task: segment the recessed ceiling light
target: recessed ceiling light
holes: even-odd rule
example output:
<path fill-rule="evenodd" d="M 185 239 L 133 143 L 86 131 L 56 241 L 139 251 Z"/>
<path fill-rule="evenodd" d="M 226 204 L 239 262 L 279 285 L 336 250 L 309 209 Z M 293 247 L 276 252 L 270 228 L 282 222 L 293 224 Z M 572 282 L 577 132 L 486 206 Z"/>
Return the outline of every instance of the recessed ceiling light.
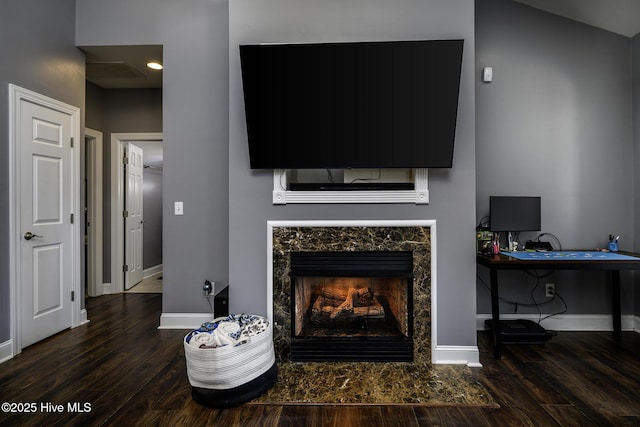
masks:
<path fill-rule="evenodd" d="M 150 62 L 146 64 L 148 68 L 155 70 L 162 70 L 163 68 L 163 67 L 160 63 L 154 62 Z"/>

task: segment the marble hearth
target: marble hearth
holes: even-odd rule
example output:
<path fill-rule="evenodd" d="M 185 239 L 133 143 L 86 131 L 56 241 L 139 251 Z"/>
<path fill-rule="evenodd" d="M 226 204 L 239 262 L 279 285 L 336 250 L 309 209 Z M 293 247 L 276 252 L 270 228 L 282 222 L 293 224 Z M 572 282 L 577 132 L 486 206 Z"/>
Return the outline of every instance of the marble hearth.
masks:
<path fill-rule="evenodd" d="M 253 402 L 257 404 L 309 404 L 352 405 L 356 404 L 421 405 L 464 404 L 498 406 L 467 365 L 442 365 L 437 355 L 441 351 L 436 344 L 436 305 L 432 303 L 436 296 L 436 221 L 269 221 L 268 228 L 267 316 L 271 321 L 278 365 L 278 379 L 273 387 Z M 306 251 L 411 251 L 413 255 L 413 362 L 294 362 L 289 360 L 291 336 L 291 310 L 289 266 L 291 253 Z"/>
<path fill-rule="evenodd" d="M 289 266 L 291 252 L 400 251 L 409 251 L 413 253 L 413 317 L 414 345 L 413 364 L 430 366 L 432 359 L 432 288 L 435 282 L 433 275 L 435 259 L 435 252 L 432 246 L 435 242 L 435 221 L 270 221 L 269 225 L 268 238 L 269 242 L 268 279 L 268 316 L 272 322 L 276 357 L 279 363 L 289 362 L 291 338 L 291 308 Z"/>

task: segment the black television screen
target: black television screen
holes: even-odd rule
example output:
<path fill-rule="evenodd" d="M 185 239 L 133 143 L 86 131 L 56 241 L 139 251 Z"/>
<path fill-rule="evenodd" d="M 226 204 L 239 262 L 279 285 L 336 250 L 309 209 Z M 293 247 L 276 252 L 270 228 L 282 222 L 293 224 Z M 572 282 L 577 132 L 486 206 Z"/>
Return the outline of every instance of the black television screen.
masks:
<path fill-rule="evenodd" d="M 452 164 L 462 60 L 463 40 L 430 40 L 426 41 L 400 41 L 300 44 L 264 44 L 239 46 L 250 161 L 252 169 L 359 168 L 451 168 Z"/>
<path fill-rule="evenodd" d="M 494 196 L 490 196 L 490 230 L 498 232 L 540 231 L 541 227 L 541 197 L 524 197 L 518 196 L 514 197 Z"/>

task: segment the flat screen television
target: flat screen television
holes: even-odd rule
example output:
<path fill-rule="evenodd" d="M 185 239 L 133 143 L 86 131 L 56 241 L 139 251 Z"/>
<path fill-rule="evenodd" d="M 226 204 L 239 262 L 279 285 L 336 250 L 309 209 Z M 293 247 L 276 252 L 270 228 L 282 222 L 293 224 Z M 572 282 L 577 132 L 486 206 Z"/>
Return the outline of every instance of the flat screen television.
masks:
<path fill-rule="evenodd" d="M 250 162 L 251 169 L 378 168 L 452 168 L 462 61 L 463 40 L 427 40 L 423 41 L 402 41 L 290 44 L 240 45 L 240 57 Z"/>
<path fill-rule="evenodd" d="M 497 232 L 539 231 L 541 228 L 541 197 L 503 196 L 490 196 L 490 230 Z"/>

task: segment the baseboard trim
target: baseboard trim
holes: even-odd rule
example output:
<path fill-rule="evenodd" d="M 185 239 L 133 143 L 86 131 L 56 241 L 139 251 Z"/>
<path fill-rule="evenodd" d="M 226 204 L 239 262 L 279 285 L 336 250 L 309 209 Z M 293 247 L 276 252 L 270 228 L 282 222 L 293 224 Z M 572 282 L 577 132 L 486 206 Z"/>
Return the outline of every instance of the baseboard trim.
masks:
<path fill-rule="evenodd" d="M 143 270 L 143 278 L 147 278 L 155 274 L 162 273 L 163 269 L 163 264 L 159 264 L 159 265 L 154 266 Z"/>
<path fill-rule="evenodd" d="M 11 359 L 14 357 L 13 352 L 13 344 L 12 340 L 9 340 L 2 343 L 0 343 L 0 363 L 2 363 Z"/>
<path fill-rule="evenodd" d="M 101 294 L 105 295 L 112 294 L 112 284 L 110 283 L 103 283 L 102 287 L 103 289 L 103 293 Z"/>
<path fill-rule="evenodd" d="M 477 346 L 443 346 L 437 345 L 433 357 L 433 364 L 452 364 L 459 365 L 464 364 L 470 367 L 482 367 L 482 366 L 479 360 L 479 351 Z"/>
<path fill-rule="evenodd" d="M 88 313 L 86 309 L 81 309 L 80 314 L 80 321 L 79 325 L 82 325 L 90 322 L 90 320 L 88 318 Z"/>
<path fill-rule="evenodd" d="M 612 315 L 587 314 L 581 315 L 564 314 L 551 317 L 542 321 L 541 324 L 545 329 L 559 331 L 613 331 Z M 640 317 L 632 315 L 622 315 L 621 320 L 621 327 L 623 331 L 633 331 L 640 332 Z M 501 314 L 500 319 L 505 320 L 524 319 L 533 321 L 537 323 L 539 316 L 536 314 Z M 485 330 L 484 320 L 491 319 L 491 314 L 477 314 L 477 330 Z"/>
<path fill-rule="evenodd" d="M 160 317 L 160 324 L 158 329 L 194 329 L 199 327 L 202 323 L 213 320 L 211 313 L 162 313 Z"/>

